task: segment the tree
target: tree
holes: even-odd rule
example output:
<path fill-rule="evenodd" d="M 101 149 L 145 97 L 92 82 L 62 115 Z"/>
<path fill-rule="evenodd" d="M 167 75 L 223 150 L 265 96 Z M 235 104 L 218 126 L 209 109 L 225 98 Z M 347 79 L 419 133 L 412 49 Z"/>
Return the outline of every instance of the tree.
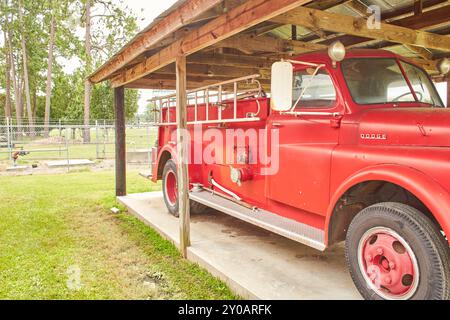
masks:
<path fill-rule="evenodd" d="M 84 99 L 84 124 L 89 126 L 92 110 L 91 106 L 92 92 L 92 84 L 86 79 L 92 72 L 94 66 L 97 67 L 106 59 L 117 51 L 125 43 L 133 36 L 137 29 L 136 17 L 128 13 L 120 7 L 121 1 L 119 6 L 111 0 L 85 0 L 84 18 L 85 30 L 85 67 L 86 75 Z M 90 137 L 90 130 L 84 130 L 84 141 L 89 143 Z"/>
<path fill-rule="evenodd" d="M 51 102 L 52 80 L 53 56 L 53 54 L 55 39 L 56 20 L 52 1 L 50 1 L 51 20 L 50 25 L 50 35 L 48 49 L 48 64 L 47 73 L 46 96 L 45 109 L 44 122 L 45 120 L 44 127 L 45 135 L 48 136 L 49 130 L 50 114 Z"/>
<path fill-rule="evenodd" d="M 92 64 L 91 41 L 91 12 L 92 0 L 86 0 L 85 9 L 85 37 L 86 71 L 86 76 L 90 73 L 92 69 Z M 90 121 L 91 94 L 91 85 L 90 81 L 86 78 L 85 82 L 84 101 L 84 125 L 89 127 Z M 89 144 L 90 140 L 90 131 L 88 127 L 84 131 L 84 142 Z"/>
<path fill-rule="evenodd" d="M 88 124 L 91 117 L 113 119 L 113 95 L 111 86 L 105 83 L 95 86 L 85 81 L 88 75 L 124 45 L 137 31 L 136 17 L 130 15 L 119 0 L 0 0 L 0 34 L 1 40 L 5 39 L 3 47 L 0 51 L 0 88 L 6 93 L 0 102 L 1 115 L 10 110 L 10 115 L 15 117 L 18 125 L 22 127 L 22 118 L 28 117 L 28 124 L 34 127 L 37 119 L 44 119 L 44 132 L 48 132 L 49 123 L 52 118 L 79 121 Z M 138 91 L 126 91 L 127 113 L 130 117 L 137 111 Z M 68 71 L 66 67 L 69 63 L 75 65 L 75 69 Z M 80 28 L 86 28 L 84 37 L 79 35 Z"/>
<path fill-rule="evenodd" d="M 27 114 L 30 130 L 30 133 L 34 131 L 33 127 L 34 127 L 33 113 L 31 103 L 30 87 L 28 70 L 28 66 L 27 49 L 26 42 L 23 25 L 24 25 L 23 12 L 23 1 L 19 0 L 19 22 L 22 26 L 21 31 L 21 46 L 22 50 L 23 68 L 23 78 L 25 89 L 25 96 L 26 100 Z"/>
<path fill-rule="evenodd" d="M 4 39 L 5 47 L 4 45 L 5 65 L 5 95 L 4 112 L 4 116 L 10 118 L 11 116 L 11 71 L 10 58 L 7 45 L 6 44 L 8 41 L 7 37 L 7 33 L 5 30 L 4 35 Z"/>

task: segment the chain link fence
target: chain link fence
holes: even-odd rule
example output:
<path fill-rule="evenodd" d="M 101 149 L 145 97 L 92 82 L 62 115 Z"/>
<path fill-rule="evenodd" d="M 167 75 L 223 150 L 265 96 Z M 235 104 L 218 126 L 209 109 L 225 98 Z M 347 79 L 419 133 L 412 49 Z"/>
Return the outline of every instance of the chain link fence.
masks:
<path fill-rule="evenodd" d="M 66 160 L 68 165 L 71 159 L 106 160 L 115 158 L 115 130 L 114 121 L 108 120 L 97 120 L 88 125 L 84 125 L 71 121 L 53 121 L 46 125 L 40 120 L 30 124 L 25 119 L 19 122 L 15 119 L 5 118 L 0 120 L 0 162 L 7 163 L 11 166 L 32 162 L 48 160 Z M 138 121 L 128 122 L 126 129 L 127 159 L 130 164 L 134 163 L 148 166 L 151 162 L 151 150 L 156 142 L 158 130 L 154 124 Z"/>

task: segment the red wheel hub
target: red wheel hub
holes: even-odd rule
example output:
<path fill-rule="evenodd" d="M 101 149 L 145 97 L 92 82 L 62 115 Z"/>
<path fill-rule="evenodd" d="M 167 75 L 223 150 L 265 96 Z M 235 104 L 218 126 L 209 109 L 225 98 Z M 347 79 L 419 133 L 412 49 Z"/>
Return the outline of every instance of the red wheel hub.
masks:
<path fill-rule="evenodd" d="M 418 266 L 414 254 L 408 244 L 400 236 L 390 229 L 381 228 L 377 228 L 365 234 L 361 241 L 359 249 L 359 258 L 360 266 L 365 277 L 371 286 L 381 297 L 389 299 L 404 299 L 408 298 L 414 294 L 417 288 L 418 282 Z"/>
<path fill-rule="evenodd" d="M 165 191 L 167 198 L 171 205 L 175 205 L 177 201 L 178 190 L 177 189 L 177 179 L 175 173 L 172 171 L 168 171 L 166 175 L 165 182 Z"/>

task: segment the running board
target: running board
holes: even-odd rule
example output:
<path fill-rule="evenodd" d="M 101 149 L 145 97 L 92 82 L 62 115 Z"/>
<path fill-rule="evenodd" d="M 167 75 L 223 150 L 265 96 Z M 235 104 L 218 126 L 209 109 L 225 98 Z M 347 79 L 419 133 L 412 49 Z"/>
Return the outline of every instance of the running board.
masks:
<path fill-rule="evenodd" d="M 262 228 L 290 239 L 309 246 L 321 251 L 325 251 L 324 231 L 296 221 L 286 218 L 265 210 L 258 209 L 252 210 L 209 191 L 202 190 L 200 191 L 190 191 L 190 199 L 234 217 Z"/>

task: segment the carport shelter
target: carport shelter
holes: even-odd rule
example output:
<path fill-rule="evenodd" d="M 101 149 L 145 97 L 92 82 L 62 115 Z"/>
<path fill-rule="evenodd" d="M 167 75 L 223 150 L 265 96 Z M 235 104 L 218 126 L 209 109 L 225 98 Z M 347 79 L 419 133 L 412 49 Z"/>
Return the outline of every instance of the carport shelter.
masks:
<path fill-rule="evenodd" d="M 327 0 L 319 1 L 297 0 L 180 0 L 156 19 L 88 78 L 93 84 L 109 80 L 115 92 L 116 150 L 116 196 L 126 195 L 126 163 L 124 89 L 158 89 L 177 90 L 177 126 L 181 129 L 186 127 L 187 90 L 253 74 L 261 74 L 260 81 L 265 91 L 270 92 L 270 68 L 272 63 L 282 58 L 307 52 L 326 49 L 331 42 L 339 40 L 348 48 L 383 48 L 405 56 L 420 65 L 433 76 L 438 76 L 436 64 L 441 59 L 450 55 L 450 3 L 446 0 L 405 1 L 401 0 Z M 188 198 L 188 169 L 185 161 L 180 161 L 178 172 L 178 187 L 180 206 L 180 242 L 182 251 L 186 256 L 186 249 L 190 244 Z M 185 159 L 187 155 L 186 145 L 179 134 L 178 139 L 178 159 Z M 371 27 L 371 19 L 378 13 L 374 4 L 380 8 L 381 24 L 376 28 Z M 450 101 L 450 83 L 448 78 L 438 77 L 434 80 L 447 82 L 447 106 Z"/>

